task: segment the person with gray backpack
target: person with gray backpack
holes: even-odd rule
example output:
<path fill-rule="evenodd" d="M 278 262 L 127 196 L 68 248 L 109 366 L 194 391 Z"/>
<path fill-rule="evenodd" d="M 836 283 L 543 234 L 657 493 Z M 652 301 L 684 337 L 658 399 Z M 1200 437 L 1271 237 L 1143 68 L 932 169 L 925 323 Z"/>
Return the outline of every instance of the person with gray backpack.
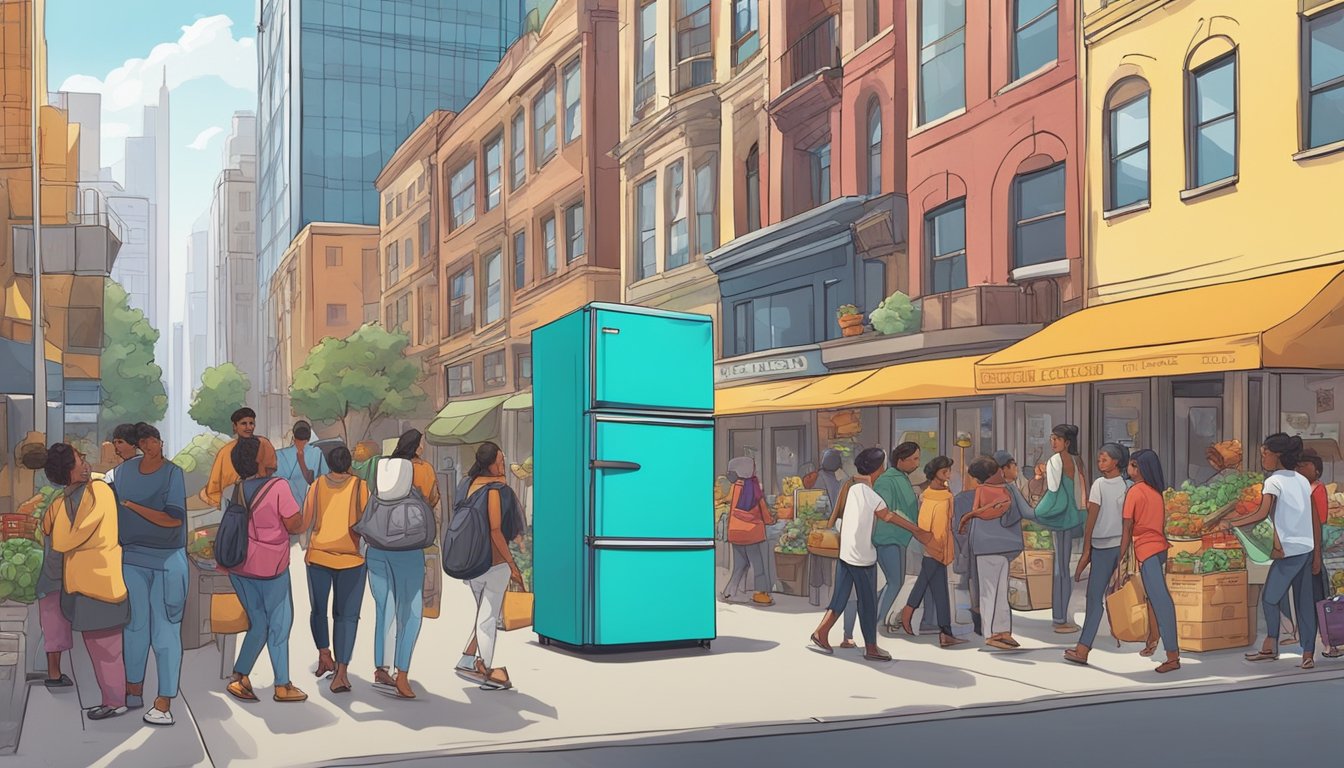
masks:
<path fill-rule="evenodd" d="M 425 548 L 435 543 L 437 533 L 433 508 L 440 500 L 432 466 L 418 457 L 423 435 L 413 428 L 401 436 L 391 456 L 377 460 L 372 470 L 372 493 L 362 516 L 353 529 L 368 545 L 365 557 L 370 588 L 375 604 L 374 654 L 376 666 L 374 685 L 392 689 L 403 698 L 416 698 L 408 677 L 409 664 L 421 627 L 425 573 Z M 385 656 L 393 626 L 395 634 L 394 664 L 396 676 L 389 675 Z"/>

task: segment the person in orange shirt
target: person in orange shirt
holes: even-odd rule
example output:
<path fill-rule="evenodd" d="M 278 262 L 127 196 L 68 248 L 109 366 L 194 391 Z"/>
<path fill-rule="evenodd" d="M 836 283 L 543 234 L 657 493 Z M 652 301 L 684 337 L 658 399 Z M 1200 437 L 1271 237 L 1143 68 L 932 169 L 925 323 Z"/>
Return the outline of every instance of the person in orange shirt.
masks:
<path fill-rule="evenodd" d="M 213 507 L 219 507 L 224 489 L 236 484 L 240 479 L 232 466 L 231 453 L 239 438 L 255 437 L 256 427 L 256 414 L 251 408 L 243 407 L 234 412 L 231 417 L 236 438 L 223 446 L 216 455 L 208 481 L 198 495 L 201 500 Z M 259 469 L 258 477 L 267 477 L 274 473 L 278 465 L 277 455 L 274 446 L 265 437 L 259 437 L 260 449 L 257 460 Z"/>
<path fill-rule="evenodd" d="M 1165 535 L 1165 514 L 1162 490 L 1165 484 L 1161 465 L 1156 452 L 1145 449 L 1135 452 L 1130 458 L 1128 473 L 1134 485 L 1127 491 L 1123 511 L 1123 528 L 1117 577 L 1132 544 L 1149 605 L 1149 636 L 1141 655 L 1149 657 L 1155 654 L 1159 635 L 1166 653 L 1166 661 L 1156 668 L 1157 673 L 1167 673 L 1180 669 L 1180 653 L 1178 645 L 1175 606 L 1165 581 L 1165 567 L 1170 544 Z"/>
<path fill-rule="evenodd" d="M 922 494 L 918 520 L 918 527 L 929 534 L 928 542 L 924 542 L 925 553 L 919 574 L 907 602 L 900 615 L 900 627 L 908 635 L 912 635 L 911 622 L 915 608 L 919 607 L 926 595 L 932 597 L 940 633 L 939 643 L 942 648 L 947 648 L 965 643 L 952 634 L 950 600 L 947 568 L 954 560 L 954 546 L 952 534 L 952 517 L 953 495 L 948 487 L 954 461 L 944 456 L 937 456 L 924 469 L 930 485 Z"/>

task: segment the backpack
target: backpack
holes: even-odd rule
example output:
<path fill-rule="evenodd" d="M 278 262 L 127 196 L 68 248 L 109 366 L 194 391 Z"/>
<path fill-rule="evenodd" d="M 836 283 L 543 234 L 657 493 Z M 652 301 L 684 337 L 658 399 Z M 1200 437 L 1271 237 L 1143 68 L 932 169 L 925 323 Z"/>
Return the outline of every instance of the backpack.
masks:
<path fill-rule="evenodd" d="M 444 530 L 441 545 L 442 565 L 445 573 L 454 579 L 469 580 L 479 577 L 491 568 L 493 559 L 488 506 L 490 491 L 498 491 L 501 507 L 501 530 L 506 541 L 512 540 L 522 533 L 526 523 L 514 494 L 503 492 L 510 489 L 503 483 L 496 482 L 487 484 L 472 494 L 467 493 L 471 481 L 469 477 L 460 484 L 451 520 Z"/>
<path fill-rule="evenodd" d="M 217 564 L 226 568 L 234 568 L 240 566 L 247 558 L 252 507 L 263 498 L 276 481 L 269 481 L 253 495 L 251 500 L 247 500 L 244 481 L 240 480 L 235 486 L 233 496 L 228 502 L 219 523 L 215 540 L 215 556 Z"/>
<path fill-rule="evenodd" d="M 372 547 L 388 551 L 407 551 L 423 549 L 433 545 L 436 539 L 436 524 L 433 510 L 418 490 L 412 487 L 404 497 L 389 499 L 380 497 L 376 481 L 370 484 L 370 496 L 363 515 L 352 529 Z"/>

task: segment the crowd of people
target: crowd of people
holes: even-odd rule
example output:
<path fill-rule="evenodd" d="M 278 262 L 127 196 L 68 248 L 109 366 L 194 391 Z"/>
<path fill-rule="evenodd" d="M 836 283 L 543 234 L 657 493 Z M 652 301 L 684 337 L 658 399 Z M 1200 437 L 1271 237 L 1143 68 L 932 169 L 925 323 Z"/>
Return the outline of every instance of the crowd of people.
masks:
<path fill-rule="evenodd" d="M 437 509 L 440 497 L 435 471 L 422 457 L 422 433 L 413 429 L 403 433 L 388 456 L 379 456 L 377 444 L 335 445 L 324 452 L 312 444 L 312 427 L 302 420 L 292 427 L 293 444 L 279 450 L 256 432 L 256 413 L 244 407 L 233 414 L 234 438 L 219 450 L 199 499 L 226 514 L 241 512 L 246 539 L 235 562 L 217 565 L 228 577 L 248 623 L 226 689 L 234 698 L 249 702 L 259 700 L 250 675 L 264 648 L 270 657 L 275 702 L 303 702 L 307 698 L 290 677 L 289 642 L 294 618 L 290 556 L 295 537 L 302 542 L 311 609 L 310 628 L 316 655 L 315 678 L 329 678 L 333 695 L 353 689 L 349 674 L 367 582 L 374 604 L 373 685 L 405 699 L 416 698 L 408 675 L 424 611 L 425 549 L 383 549 L 358 532 L 372 501 L 391 503 L 411 499 L 428 510 Z M 56 688 L 74 685 L 61 666 L 62 654 L 73 648 L 73 632 L 81 633 L 101 692 L 101 702 L 87 711 L 89 719 L 102 720 L 144 707 L 144 683 L 151 649 L 156 662 L 157 695 L 142 717 L 150 725 L 173 725 L 172 702 L 178 696 L 183 654 L 181 626 L 188 596 L 187 493 L 183 471 L 165 457 L 161 434 L 150 424 L 118 425 L 109 439 L 119 464 L 104 474 L 95 473 L 86 456 L 66 442 L 24 456 L 24 463 L 62 490 L 41 519 L 45 557 L 37 588 L 48 667 L 45 685 Z M 457 503 L 488 510 L 492 567 L 467 583 L 476 600 L 476 611 L 456 674 L 488 691 L 513 687 L 506 668 L 495 665 L 496 632 L 506 588 L 523 580 L 502 531 L 515 533 L 502 514 L 520 507 L 504 479 L 505 455 L 495 443 L 483 443 L 456 495 Z"/>
<path fill-rule="evenodd" d="M 924 482 L 917 486 L 909 479 L 923 461 L 918 443 L 905 442 L 886 453 L 880 448 L 864 448 L 854 459 L 856 474 L 843 482 L 824 466 L 816 486 L 826 489 L 833 508 L 828 527 L 838 530 L 839 548 L 832 597 L 808 647 L 827 656 L 835 652 L 829 637 L 842 616 L 845 620 L 843 648 L 854 648 L 855 613 L 863 639 L 863 657 L 878 663 L 892 658 L 878 643 L 878 621 L 889 635 L 915 636 L 914 613 L 923 605 L 926 622 L 931 613 L 940 647 L 950 648 L 968 641 L 953 635 L 949 567 L 966 576 L 973 630 L 991 650 L 1011 651 L 1022 646 L 1014 636 L 1009 594 L 1010 563 L 1024 551 L 1023 523 L 1028 520 L 1051 532 L 1054 554 L 1052 580 L 1053 631 L 1079 637 L 1064 653 L 1064 661 L 1085 666 L 1106 612 L 1106 597 L 1129 577 L 1140 579 L 1147 604 L 1149 634 L 1140 652 L 1144 657 L 1166 654 L 1155 671 L 1166 674 L 1181 668 L 1175 606 L 1164 575 L 1171 543 L 1165 534 L 1164 469 L 1153 450 L 1130 451 L 1118 443 L 1102 444 L 1095 453 L 1095 474 L 1090 475 L 1079 449 L 1077 426 L 1061 425 L 1051 430 L 1051 457 L 1024 482 L 1015 458 L 1005 451 L 973 459 L 966 469 L 966 489 L 955 495 L 950 489 L 954 460 L 938 455 L 923 465 Z M 1278 660 L 1281 619 L 1295 615 L 1303 669 L 1315 667 L 1316 605 L 1328 593 L 1321 538 L 1327 503 L 1320 458 L 1304 451 L 1302 439 L 1281 433 L 1270 436 L 1260 448 L 1260 463 L 1267 475 L 1259 508 L 1251 514 L 1228 518 L 1228 524 L 1245 530 L 1268 518 L 1273 524 L 1274 551 L 1260 601 L 1268 631 L 1260 649 L 1245 656 L 1251 662 Z M 751 570 L 755 572 L 754 605 L 773 604 L 762 566 L 766 525 L 773 522 L 749 458 L 730 467 L 732 531 L 750 530 L 751 536 L 734 541 L 730 589 Z M 913 540 L 924 552 L 912 590 L 898 613 L 894 606 L 906 578 L 906 555 Z M 1073 624 L 1069 607 L 1073 584 L 1086 581 L 1083 625 Z M 1073 565 L 1074 540 L 1081 539 L 1081 556 Z M 879 567 L 886 582 L 880 593 L 876 584 Z M 1333 658 L 1344 654 L 1333 646 L 1324 655 Z"/>

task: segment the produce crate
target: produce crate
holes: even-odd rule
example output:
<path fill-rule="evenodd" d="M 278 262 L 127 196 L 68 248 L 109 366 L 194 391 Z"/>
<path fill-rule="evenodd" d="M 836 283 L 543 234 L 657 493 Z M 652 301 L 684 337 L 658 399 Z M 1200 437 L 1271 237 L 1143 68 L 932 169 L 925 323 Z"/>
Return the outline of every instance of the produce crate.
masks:
<path fill-rule="evenodd" d="M 1008 602 L 1012 609 L 1025 612 L 1048 609 L 1052 607 L 1053 576 L 1048 574 L 1029 575 L 1024 578 L 1015 578 L 1010 575 L 1008 582 Z"/>
<path fill-rule="evenodd" d="M 1201 652 L 1243 647 L 1251 643 L 1250 616 L 1250 593 L 1246 571 L 1190 575 L 1167 574 L 1167 584 L 1178 615 L 1178 641 L 1182 651 Z"/>
<path fill-rule="evenodd" d="M 1053 574 L 1054 550 L 1026 550 L 1010 562 L 1009 576 L 1024 580 L 1028 576 L 1049 575 Z"/>
<path fill-rule="evenodd" d="M 807 564 L 808 558 L 807 553 L 797 554 L 786 553 L 775 551 L 775 557 L 778 583 L 782 594 L 798 596 L 808 596 Z"/>
<path fill-rule="evenodd" d="M 209 644 L 214 640 L 210 620 L 211 595 L 235 592 L 227 575 L 216 570 L 214 561 L 201 559 L 193 555 L 188 555 L 188 570 L 189 576 L 187 600 L 184 612 L 181 630 L 184 649 L 195 649 Z"/>
<path fill-rule="evenodd" d="M 35 539 L 39 520 L 33 516 L 20 514 L 5 514 L 0 516 L 0 540 L 8 540 L 12 538 L 24 538 Z"/>

